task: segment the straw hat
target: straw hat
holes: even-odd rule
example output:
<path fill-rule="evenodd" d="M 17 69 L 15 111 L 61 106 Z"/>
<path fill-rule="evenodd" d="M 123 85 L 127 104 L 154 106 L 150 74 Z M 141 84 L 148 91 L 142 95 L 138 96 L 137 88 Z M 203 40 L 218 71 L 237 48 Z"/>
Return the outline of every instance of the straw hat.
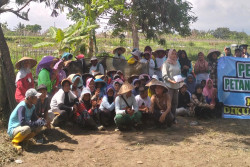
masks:
<path fill-rule="evenodd" d="M 120 95 L 125 94 L 133 90 L 134 88 L 132 85 L 127 82 L 125 82 L 121 87 L 118 93 L 116 94 Z"/>
<path fill-rule="evenodd" d="M 122 50 L 122 54 L 126 52 L 126 49 L 123 47 L 118 47 L 113 50 L 113 54 L 115 54 L 118 49 L 121 49 Z"/>
<path fill-rule="evenodd" d="M 132 83 L 134 79 L 138 79 L 139 77 L 139 75 L 133 74 L 128 78 L 128 82 L 131 83 Z"/>
<path fill-rule="evenodd" d="M 97 75 L 96 74 L 95 79 L 103 79 L 104 77 L 104 75 Z"/>
<path fill-rule="evenodd" d="M 73 78 L 76 76 L 82 77 L 83 76 L 79 73 L 75 73 L 77 74 L 71 74 L 66 78 L 69 79 L 72 83 Z"/>
<path fill-rule="evenodd" d="M 152 79 L 149 83 L 148 83 L 144 86 L 150 87 L 153 83 L 154 85 L 156 81 L 159 81 L 157 79 L 153 78 Z"/>
<path fill-rule="evenodd" d="M 114 70 L 109 70 L 107 73 L 108 77 L 109 75 L 110 77 L 111 73 L 117 73 L 117 71 L 113 69 Z"/>
<path fill-rule="evenodd" d="M 211 58 L 214 52 L 215 54 L 216 52 L 218 58 L 221 53 L 220 51 L 214 49 L 210 49 L 210 50 L 207 56 L 208 59 L 212 59 Z"/>
<path fill-rule="evenodd" d="M 16 63 L 15 67 L 19 70 L 21 67 L 22 62 L 26 60 L 28 60 L 31 65 L 31 68 L 35 67 L 37 63 L 38 62 L 34 59 L 29 57 L 23 57 Z"/>
<path fill-rule="evenodd" d="M 65 82 L 69 82 L 71 86 L 72 83 L 71 80 L 66 78 L 67 79 L 63 79 L 61 82 L 61 85 L 64 85 Z"/>
<path fill-rule="evenodd" d="M 156 81 L 152 83 L 151 84 L 150 88 L 154 90 L 155 90 L 156 86 L 160 86 L 164 88 L 164 92 L 167 92 L 168 90 L 167 86 L 165 85 L 166 84 L 160 81 Z"/>

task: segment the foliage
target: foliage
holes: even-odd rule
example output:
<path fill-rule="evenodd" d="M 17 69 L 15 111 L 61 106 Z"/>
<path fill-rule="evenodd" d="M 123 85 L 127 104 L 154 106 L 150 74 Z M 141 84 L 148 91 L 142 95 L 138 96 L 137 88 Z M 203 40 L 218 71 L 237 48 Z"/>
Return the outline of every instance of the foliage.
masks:
<path fill-rule="evenodd" d="M 42 29 L 41 25 L 36 24 L 34 25 L 26 25 L 25 29 L 30 32 L 35 33 L 37 33 L 41 31 Z"/>
<path fill-rule="evenodd" d="M 127 2 L 123 0 L 118 8 L 115 8 L 110 20 L 109 19 L 109 24 L 114 27 L 114 34 L 119 34 L 117 33 L 126 30 L 131 31 L 134 25 L 140 31 L 144 34 L 147 39 L 157 39 L 159 35 L 166 33 L 174 33 L 178 32 L 179 34 L 184 36 L 189 35 L 191 31 L 188 25 L 192 22 L 195 22 L 197 18 L 189 13 L 191 13 L 192 6 L 190 2 L 179 0 L 175 1 L 171 0 L 170 1 L 160 0 L 156 1 L 148 0 L 136 0 Z"/>
<path fill-rule="evenodd" d="M 92 25 L 88 26 L 86 22 L 87 21 L 78 21 L 77 23 L 68 27 L 67 29 L 63 30 L 59 28 L 51 27 L 49 30 L 49 34 L 53 41 L 49 42 L 43 42 L 35 44 L 33 47 L 36 48 L 44 47 L 55 46 L 57 47 L 56 53 L 59 53 L 67 51 L 68 52 L 72 52 L 76 53 L 79 52 L 83 45 L 86 41 L 85 41 L 89 36 L 89 32 L 94 29 L 98 28 L 98 25 Z"/>

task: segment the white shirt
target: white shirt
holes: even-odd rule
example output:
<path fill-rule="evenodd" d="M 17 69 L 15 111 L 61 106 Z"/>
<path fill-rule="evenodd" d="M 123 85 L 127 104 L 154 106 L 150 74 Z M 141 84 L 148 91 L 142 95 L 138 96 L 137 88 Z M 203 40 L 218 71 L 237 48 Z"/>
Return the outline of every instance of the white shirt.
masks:
<path fill-rule="evenodd" d="M 138 104 L 136 102 L 134 95 L 132 95 L 128 98 L 127 99 L 126 95 L 116 96 L 115 103 L 115 108 L 116 114 L 126 114 L 125 110 L 126 108 L 127 107 L 128 107 L 126 103 L 122 98 L 123 97 L 120 97 L 123 96 L 124 98 L 127 102 L 130 107 L 134 109 L 135 112 L 137 112 L 139 108 L 138 109 Z"/>
<path fill-rule="evenodd" d="M 161 68 L 164 62 L 165 58 L 165 57 L 161 58 L 156 58 L 157 68 Z M 160 78 L 158 79 L 162 78 L 162 71 L 160 70 L 155 70 L 155 74 Z"/>
<path fill-rule="evenodd" d="M 149 75 L 152 77 L 154 74 L 155 63 L 154 60 L 150 59 L 149 61 L 144 58 L 139 61 L 142 63 L 146 63 L 144 64 L 149 63 Z"/>
<path fill-rule="evenodd" d="M 89 71 L 89 74 L 94 75 L 97 73 L 95 72 L 99 72 L 104 75 L 104 69 L 101 63 L 100 65 L 99 63 L 99 71 L 95 71 L 97 70 L 97 67 L 98 65 L 94 66 L 92 65 Z"/>
<path fill-rule="evenodd" d="M 58 89 L 60 90 L 55 94 L 51 100 L 51 101 L 50 105 L 51 109 L 59 109 L 58 106 L 60 104 L 64 104 L 65 94 L 65 93 L 62 89 Z M 77 97 L 73 92 L 69 91 L 68 95 L 69 97 L 69 101 L 71 102 L 75 101 L 73 100 L 77 98 Z"/>
<path fill-rule="evenodd" d="M 148 97 L 144 99 L 142 99 L 140 95 L 137 95 L 135 98 L 137 103 L 140 108 L 144 102 L 144 105 L 149 108 L 151 104 L 151 100 L 150 97 L 146 96 Z"/>

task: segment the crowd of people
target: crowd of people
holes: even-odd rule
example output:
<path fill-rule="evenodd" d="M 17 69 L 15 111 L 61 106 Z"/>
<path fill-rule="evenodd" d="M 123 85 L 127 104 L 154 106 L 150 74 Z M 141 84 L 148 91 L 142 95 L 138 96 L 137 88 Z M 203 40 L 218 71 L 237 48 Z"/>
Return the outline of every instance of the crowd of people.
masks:
<path fill-rule="evenodd" d="M 19 103 L 11 114 L 8 126 L 8 133 L 12 140 L 13 146 L 18 150 L 22 149 L 20 143 L 28 140 L 40 132 L 43 127 L 47 128 L 71 126 L 76 123 L 80 128 L 95 130 L 103 130 L 107 127 L 115 124 L 118 130 L 123 131 L 133 129 L 140 130 L 144 128 L 166 128 L 178 123 L 176 116 L 189 116 L 201 119 L 217 118 L 221 117 L 223 104 L 218 101 L 217 96 L 217 58 L 221 56 L 221 52 L 217 50 L 210 50 L 206 60 L 203 52 L 197 53 L 197 60 L 193 66 L 187 55 L 185 50 L 176 51 L 175 49 L 158 49 L 153 52 L 150 46 L 146 46 L 143 52 L 138 49 L 134 49 L 131 53 L 131 57 L 127 60 L 127 64 L 142 63 L 148 64 L 148 74 L 125 76 L 123 72 L 114 68 L 113 70 L 106 71 L 103 66 L 98 62 L 98 58 L 94 56 L 90 59 L 91 66 L 88 73 L 81 74 L 81 72 L 67 76 L 64 69 L 67 61 L 73 58 L 73 54 L 65 53 L 59 59 L 52 56 L 45 56 L 37 65 L 37 61 L 32 58 L 24 57 L 17 62 L 15 67 L 19 70 L 16 77 L 16 86 L 15 99 Z M 247 50 L 247 45 L 243 45 L 235 50 L 235 57 L 249 57 Z M 124 54 L 127 50 L 122 47 L 118 47 L 113 52 L 115 58 L 125 60 Z M 30 70 L 36 66 L 37 83 L 36 90 L 33 76 Z M 225 47 L 223 56 L 232 56 L 231 51 L 229 47 Z M 85 55 L 77 55 L 75 58 L 79 60 L 83 60 Z"/>

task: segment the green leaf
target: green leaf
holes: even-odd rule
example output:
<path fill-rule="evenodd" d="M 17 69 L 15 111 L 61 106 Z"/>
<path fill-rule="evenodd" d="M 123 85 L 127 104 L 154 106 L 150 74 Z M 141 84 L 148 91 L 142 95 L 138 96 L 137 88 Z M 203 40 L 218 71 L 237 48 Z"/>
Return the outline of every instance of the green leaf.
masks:
<path fill-rule="evenodd" d="M 56 39 L 57 28 L 55 27 L 50 27 L 49 29 L 49 33 L 52 38 L 55 39 Z"/>
<path fill-rule="evenodd" d="M 64 38 L 64 32 L 60 29 L 58 29 L 56 33 L 56 40 L 57 42 L 61 42 Z"/>
<path fill-rule="evenodd" d="M 65 35 L 64 34 L 65 38 L 70 36 L 74 34 L 76 33 L 74 32 L 77 32 L 82 25 L 83 23 L 83 21 L 78 21 L 77 23 L 69 27 L 65 30 L 64 29 Z"/>
<path fill-rule="evenodd" d="M 89 37 L 89 35 L 86 35 L 84 36 L 72 37 L 66 38 L 62 41 L 65 43 L 68 43 L 69 44 L 73 42 L 77 42 L 77 41 L 85 39 Z"/>
<path fill-rule="evenodd" d="M 53 46 L 56 44 L 53 42 L 43 42 L 33 45 L 33 48 L 37 48 L 46 47 Z"/>

